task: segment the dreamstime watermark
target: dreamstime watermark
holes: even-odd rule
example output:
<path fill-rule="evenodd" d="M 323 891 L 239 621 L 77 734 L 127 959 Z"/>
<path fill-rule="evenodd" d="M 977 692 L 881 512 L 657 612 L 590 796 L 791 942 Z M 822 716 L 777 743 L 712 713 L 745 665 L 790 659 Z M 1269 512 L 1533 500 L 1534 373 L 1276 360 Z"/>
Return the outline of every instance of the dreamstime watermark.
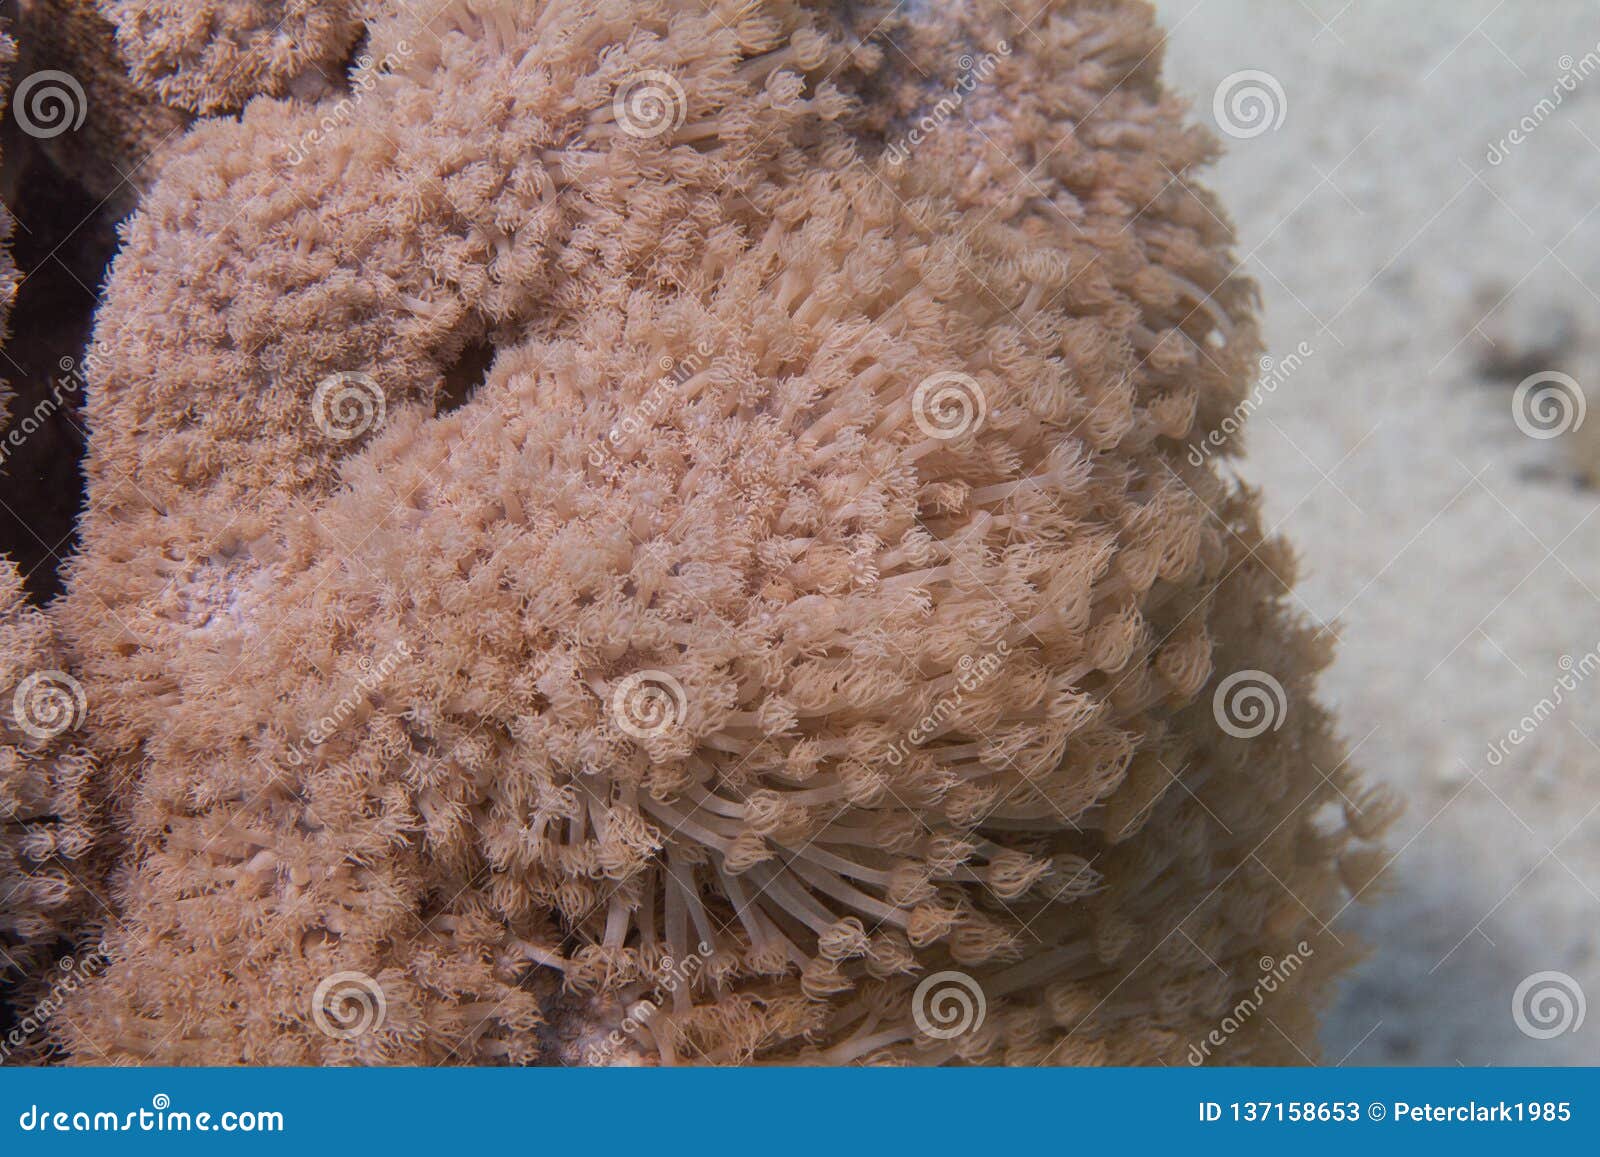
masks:
<path fill-rule="evenodd" d="M 325 102 L 316 106 L 322 113 L 315 124 L 288 147 L 287 158 L 291 166 L 298 166 L 337 129 L 347 126 L 353 120 L 356 108 L 377 83 L 379 76 L 393 71 L 413 55 L 415 50 L 406 39 L 397 41 L 395 49 L 376 62 L 369 54 L 356 58 L 357 69 L 352 76 L 347 94 L 337 101 Z"/>
<path fill-rule="evenodd" d="M 657 363 L 662 373 L 637 406 L 621 418 L 604 437 L 590 445 L 587 455 L 590 465 L 598 467 L 604 463 L 608 449 L 615 452 L 632 437 L 657 425 L 671 409 L 685 383 L 704 370 L 714 351 L 702 341 L 688 357 L 677 359 L 663 354 Z"/>
<path fill-rule="evenodd" d="M 4 467 L 8 459 L 50 420 L 53 415 L 68 407 L 69 399 L 82 397 L 87 384 L 87 376 L 100 364 L 99 353 L 104 347 L 101 343 L 79 363 L 70 356 L 64 356 L 57 362 L 60 373 L 47 396 L 42 397 L 28 410 L 15 418 L 6 428 L 0 440 L 0 468 Z"/>
<path fill-rule="evenodd" d="M 1524 978 L 1517 986 L 1512 998 L 1512 1016 L 1517 1028 L 1527 1037 L 1543 1040 L 1578 1031 L 1582 1027 L 1586 1014 L 1586 999 L 1582 987 L 1575 978 L 1563 972 L 1550 970 L 1534 973 Z"/>
<path fill-rule="evenodd" d="M 1250 139 L 1281 127 L 1287 116 L 1287 98 L 1281 83 L 1270 73 L 1255 69 L 1246 69 L 1229 74 L 1218 84 L 1213 97 L 1213 115 L 1221 131 L 1235 139 Z"/>
<path fill-rule="evenodd" d="M 382 389 L 371 375 L 360 371 L 340 371 L 327 376 L 317 385 L 310 403 L 311 416 L 315 425 L 325 437 L 340 442 L 353 440 L 382 426 L 386 415 L 386 399 Z"/>
<path fill-rule="evenodd" d="M 913 420 L 924 435 L 939 440 L 949 440 L 977 430 L 984 422 L 987 412 L 986 397 L 978 381 L 969 374 L 953 371 L 943 371 L 924 378 L 914 389 L 910 403 Z"/>
<path fill-rule="evenodd" d="M 1195 467 L 1203 466 L 1213 451 L 1226 445 L 1230 438 L 1240 430 L 1250 416 L 1316 352 L 1308 342 L 1301 341 L 1292 352 L 1276 360 L 1269 356 L 1263 356 L 1259 363 L 1261 373 L 1249 395 L 1234 406 L 1231 412 L 1215 427 L 1189 448 L 1188 458 Z"/>
<path fill-rule="evenodd" d="M 1587 401 L 1583 388 L 1575 378 L 1558 371 L 1540 371 L 1523 379 L 1512 394 L 1512 415 L 1517 428 L 1528 437 L 1539 440 L 1549 440 L 1581 427 L 1586 417 Z"/>
<path fill-rule="evenodd" d="M 927 1037 L 938 1040 L 947 1040 L 978 1032 L 986 1020 L 987 1002 L 983 989 L 973 977 L 960 971 L 948 970 L 929 975 L 917 985 L 912 998 L 912 1017 L 917 1029 Z"/>
<path fill-rule="evenodd" d="M 388 680 L 403 661 L 411 658 L 414 654 L 408 642 L 401 640 L 376 661 L 364 655 L 357 663 L 360 672 L 351 688 L 344 693 L 327 713 L 311 721 L 304 735 L 290 742 L 283 761 L 289 767 L 301 767 L 313 759 L 314 751 L 339 731 L 378 688 Z"/>
<path fill-rule="evenodd" d="M 936 133 L 958 113 L 967 99 L 978 87 L 991 79 L 998 68 L 1000 60 L 1010 56 L 1012 49 L 1007 41 L 997 41 L 994 50 L 975 59 L 971 54 L 964 54 L 956 60 L 962 74 L 953 87 L 902 136 L 887 146 L 884 156 L 890 165 L 899 165 L 909 158 L 913 150 Z"/>
<path fill-rule="evenodd" d="M 1264 955 L 1258 962 L 1260 975 L 1250 992 L 1238 1000 L 1215 1028 L 1199 1043 L 1191 1043 L 1188 1058 L 1190 1066 L 1199 1066 L 1236 1033 L 1263 1007 L 1267 998 L 1289 983 L 1292 978 L 1315 953 L 1311 945 L 1302 939 L 1289 954 L 1279 959 Z"/>
<path fill-rule="evenodd" d="M 690 984 L 714 949 L 703 940 L 696 947 L 696 951 L 688 954 L 680 961 L 665 956 L 659 963 L 653 988 L 648 994 L 630 1003 L 624 1021 L 603 1040 L 584 1049 L 585 1064 L 592 1067 L 602 1066 L 643 1029 L 647 1029 L 666 1004 L 669 997 L 682 985 Z"/>
<path fill-rule="evenodd" d="M 669 673 L 658 669 L 649 669 L 632 673 L 618 682 L 613 689 L 610 698 L 610 710 L 617 727 L 636 739 L 655 738 L 683 724 L 687 709 L 687 696 L 681 683 Z"/>
<path fill-rule="evenodd" d="M 14 1024 L 0 1044 L 0 1063 L 4 1063 L 31 1038 L 45 1027 L 64 1006 L 68 997 L 103 970 L 110 962 L 102 944 L 81 955 L 63 957 L 56 963 L 61 975 L 53 979 L 48 992 L 27 1009 L 18 1009 Z"/>
<path fill-rule="evenodd" d="M 954 675 L 956 685 L 937 700 L 926 714 L 909 728 L 904 739 L 890 745 L 886 757 L 891 765 L 898 766 L 902 764 L 912 748 L 919 746 L 938 735 L 947 722 L 957 715 L 968 695 L 974 693 L 998 672 L 1011 651 L 1009 644 L 1000 639 L 993 649 L 978 656 L 964 655 L 958 661 Z"/>
<path fill-rule="evenodd" d="M 1600 69 L 1600 43 L 1576 61 L 1570 54 L 1563 54 L 1557 61 L 1557 67 L 1562 71 L 1553 84 L 1549 96 L 1542 97 L 1502 138 L 1489 144 L 1484 158 L 1492 166 L 1498 166 L 1508 158 L 1512 150 L 1526 142 L 1539 127 L 1563 104 L 1565 96 L 1576 91 L 1581 82 Z"/>
<path fill-rule="evenodd" d="M 12 102 L 13 114 L 19 127 L 28 135 L 38 139 L 50 139 L 82 127 L 87 115 L 88 103 L 84 89 L 77 79 L 68 73 L 57 70 L 44 70 L 30 74 L 16 87 Z"/>
<path fill-rule="evenodd" d="M 1566 697 L 1600 669 L 1600 644 L 1575 660 L 1571 655 L 1562 655 L 1557 663 L 1563 673 L 1556 679 L 1549 694 L 1543 697 L 1506 732 L 1504 737 L 1487 745 L 1485 757 L 1489 766 L 1499 767 L 1509 755 L 1511 749 L 1522 745 L 1566 701 Z"/>
<path fill-rule="evenodd" d="M 32 738 L 44 742 L 81 726 L 87 714 L 87 699 L 82 685 L 72 676 L 61 670 L 47 670 L 31 673 L 18 683 L 12 698 L 12 713 L 16 726 Z"/>
<path fill-rule="evenodd" d="M 222 1112 L 173 1110 L 170 1095 L 158 1093 L 151 1098 L 151 1106 L 123 1112 L 104 1110 L 56 1110 L 33 1103 L 19 1115 L 18 1126 L 23 1132 L 58 1133 L 115 1133 L 266 1132 L 281 1133 L 285 1131 L 284 1113 L 274 1110 L 226 1110 Z"/>
<path fill-rule="evenodd" d="M 331 974 L 319 982 L 313 994 L 311 1009 L 312 1019 L 319 1031 L 336 1040 L 352 1040 L 380 1029 L 386 1019 L 387 1005 L 385 994 L 380 984 L 366 973 L 350 970 Z"/>
<path fill-rule="evenodd" d="M 625 134 L 640 139 L 650 139 L 681 128 L 687 117 L 687 98 L 681 83 L 669 73 L 655 68 L 634 73 L 625 79 L 614 89 L 612 111 L 616 122 Z"/>
<path fill-rule="evenodd" d="M 1277 731 L 1282 725 L 1287 713 L 1287 695 L 1281 683 L 1270 673 L 1256 669 L 1246 669 L 1231 674 L 1218 685 L 1213 695 L 1213 715 L 1219 727 L 1233 738 L 1252 739 L 1270 730 Z"/>

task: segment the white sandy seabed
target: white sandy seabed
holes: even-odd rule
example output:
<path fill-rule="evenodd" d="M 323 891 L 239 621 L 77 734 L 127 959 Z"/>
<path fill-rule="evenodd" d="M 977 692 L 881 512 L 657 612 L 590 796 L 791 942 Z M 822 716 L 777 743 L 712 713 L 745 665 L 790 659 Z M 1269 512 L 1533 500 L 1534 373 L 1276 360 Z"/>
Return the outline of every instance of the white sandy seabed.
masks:
<path fill-rule="evenodd" d="M 1373 954 L 1343 987 L 1323 1033 L 1327 1063 L 1477 1065 L 1600 1063 L 1600 1008 L 1583 1015 L 1600 994 L 1600 668 L 1600 491 L 1583 486 L 1581 442 L 1600 430 L 1600 390 L 1593 394 L 1593 428 L 1539 440 L 1513 420 L 1514 386 L 1529 372 L 1558 371 L 1593 390 L 1600 378 L 1600 8 L 1574 0 L 1509 3 L 1486 0 L 1157 0 L 1168 35 L 1166 78 L 1192 101 L 1194 119 L 1216 127 L 1215 92 L 1239 71 L 1267 73 L 1268 123 L 1244 123 L 1209 179 L 1238 223 L 1242 265 L 1261 287 L 1269 349 L 1280 359 L 1304 343 L 1312 351 L 1254 410 L 1242 474 L 1265 490 L 1268 514 L 1304 560 L 1299 599 L 1314 622 L 1337 624 L 1343 643 L 1322 687 L 1363 769 L 1404 796 L 1408 810 L 1392 832 L 1392 892 L 1377 906 L 1350 908 L 1332 927 L 1369 943 Z"/>

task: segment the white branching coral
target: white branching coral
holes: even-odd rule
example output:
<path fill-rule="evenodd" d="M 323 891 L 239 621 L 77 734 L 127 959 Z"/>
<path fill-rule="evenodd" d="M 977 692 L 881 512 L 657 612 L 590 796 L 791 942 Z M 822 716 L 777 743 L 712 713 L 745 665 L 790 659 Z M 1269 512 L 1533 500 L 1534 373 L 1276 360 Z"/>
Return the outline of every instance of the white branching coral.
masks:
<path fill-rule="evenodd" d="M 85 542 L 62 613 L 97 698 L 92 731 L 126 778 L 112 963 L 61 1022 L 59 1042 L 77 1055 L 175 1063 L 532 1060 L 1137 1063 L 1177 1060 L 1254 979 L 1260 957 L 1316 942 L 1300 991 L 1274 1018 L 1302 1049 L 1322 976 L 1343 959 L 1323 923 L 1367 883 L 1384 809 L 1360 788 L 1311 691 L 1325 648 L 1282 606 L 1293 563 L 1259 529 L 1254 496 L 1187 460 L 1187 445 L 1237 402 L 1257 353 L 1249 284 L 1232 276 L 1229 231 L 1188 177 L 1211 149 L 1158 88 L 1148 14 L 1120 3 L 980 4 L 946 33 L 978 40 L 1023 18 L 1035 32 L 997 70 L 994 114 L 1031 172 L 1026 195 L 995 196 L 970 175 L 992 132 L 950 122 L 929 165 L 895 163 L 861 97 L 897 82 L 877 43 L 834 25 L 831 4 L 462 2 L 422 29 L 402 13 L 370 26 L 371 71 L 342 112 L 268 100 L 188 135 L 130 227 L 98 322 Z M 1286 706 L 1262 733 L 1219 727 L 1212 691 L 1240 669 L 1271 672 Z M 925 1032 L 918 978 L 960 970 L 988 1002 L 984 1023 L 961 1035 Z M 365 1034 L 328 1031 L 322 1001 L 329 976 L 362 978 L 380 1014 Z M 1284 1038 L 1243 1032 L 1231 1057 L 1278 1060 Z M 864 28 L 922 55 L 925 39 L 872 11 Z M 474 390 L 461 367 L 482 346 L 489 368 Z M 1059 151 L 1048 120 L 1082 117 Z M 615 1023 L 625 1047 L 589 1055 Z"/>

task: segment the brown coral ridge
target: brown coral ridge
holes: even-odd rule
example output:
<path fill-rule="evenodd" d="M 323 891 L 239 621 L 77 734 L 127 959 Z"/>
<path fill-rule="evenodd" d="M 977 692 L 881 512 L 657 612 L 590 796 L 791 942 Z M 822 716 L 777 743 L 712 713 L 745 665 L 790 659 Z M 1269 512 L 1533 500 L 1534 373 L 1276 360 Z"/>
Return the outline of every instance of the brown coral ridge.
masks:
<path fill-rule="evenodd" d="M 1232 276 L 1229 231 L 1188 176 L 1211 150 L 1159 88 L 1148 12 L 1122 3 L 1024 5 L 1031 35 L 994 75 L 1012 142 L 1032 163 L 1027 197 L 987 194 L 966 165 L 891 163 L 856 94 L 895 87 L 884 53 L 799 4 L 454 3 L 425 30 L 398 14 L 369 27 L 374 69 L 345 117 L 271 100 L 189 133 L 129 229 L 95 333 L 107 354 L 91 398 L 90 510 L 63 615 L 96 698 L 92 734 L 132 785 L 116 804 L 131 847 L 118 872 L 110 967 L 54 1027 L 75 1057 L 176 1063 L 744 1061 L 1178 1063 L 1252 988 L 1265 955 L 1307 960 L 1272 1012 L 1284 1036 L 1247 1023 L 1219 1059 L 1293 1061 L 1310 1052 L 1316 1004 L 1347 955 L 1329 925 L 1368 881 L 1384 807 L 1361 788 L 1311 691 L 1326 648 L 1285 607 L 1292 561 L 1259 531 L 1255 496 L 1186 461 L 1187 444 L 1239 401 L 1257 352 L 1249 284 Z M 1287 694 L 1278 726 L 1246 739 L 1218 728 L 1212 690 L 1236 670 L 1270 671 Z M 988 1003 L 982 1027 L 955 1037 L 927 1033 L 918 980 L 949 969 L 966 973 Z M 359 1034 L 330 1027 L 323 1001 L 338 978 L 356 978 L 375 1023 Z M 479 342 L 494 349 L 487 377 L 459 404 L 457 362 Z M 952 120 L 930 144 L 943 156 L 979 155 L 978 127 Z M 952 37 L 1007 27 L 998 1 L 949 26 Z"/>
<path fill-rule="evenodd" d="M 15 989 L 22 1005 L 57 979 L 51 955 L 57 948 L 87 939 L 105 913 L 101 893 L 96 762 L 78 731 L 85 712 L 81 686 L 67 673 L 55 634 L 44 613 L 25 604 L 20 580 L 9 560 L 0 557 L 0 768 L 0 990 Z M 0 1060 L 40 1055 L 45 1038 L 29 1032 L 24 1040 L 0 1039 Z"/>
<path fill-rule="evenodd" d="M 7 205 L 0 201 L 0 348 L 9 335 L 9 315 L 18 290 L 20 278 L 11 250 L 11 241 L 15 228 L 15 222 Z M 0 118 L 5 114 L 11 86 L 11 71 L 16 62 L 17 52 L 15 40 L 9 35 L 4 23 L 0 20 Z M 8 424 L 10 404 L 14 393 L 8 382 L 9 374 L 0 374 L 0 431 Z"/>
<path fill-rule="evenodd" d="M 12 338 L 5 344 L 3 372 L 14 395 L 9 421 L 0 422 L 0 470 L 8 486 L 0 512 L 0 554 L 8 555 L 20 570 L 31 598 L 41 603 L 58 592 L 57 563 L 70 547 L 84 486 L 79 467 L 85 440 L 78 418 L 83 382 L 78 355 L 88 339 L 100 285 L 116 246 L 116 220 L 133 206 L 139 188 L 154 170 L 151 155 L 161 132 L 175 133 L 183 122 L 152 99 L 138 95 L 116 59 L 110 31 L 86 0 L 26 0 L 16 6 L 12 28 L 19 45 L 16 74 L 23 77 L 7 120 L 0 194 L 18 224 L 10 235 L 13 264 L 0 277 L 11 311 Z"/>
<path fill-rule="evenodd" d="M 338 87 L 344 59 L 364 28 L 362 11 L 377 4 L 358 0 L 97 0 L 101 14 L 115 26 L 117 43 L 135 81 L 175 108 L 207 115 L 239 110 L 256 95 L 293 95 L 315 100 Z M 418 7 L 438 0 L 412 1 Z"/>
<path fill-rule="evenodd" d="M 65 73 L 75 90 L 56 83 L 35 89 L 31 116 L 48 130 L 27 143 L 48 155 L 59 174 L 35 170 L 22 179 L 57 186 L 64 181 L 82 185 L 96 211 L 116 220 L 126 216 L 155 175 L 163 147 L 183 130 L 189 118 L 163 105 L 156 95 L 130 78 L 117 51 L 114 29 L 97 10 L 94 0 L 19 0 L 16 36 L 22 42 L 25 72 Z"/>

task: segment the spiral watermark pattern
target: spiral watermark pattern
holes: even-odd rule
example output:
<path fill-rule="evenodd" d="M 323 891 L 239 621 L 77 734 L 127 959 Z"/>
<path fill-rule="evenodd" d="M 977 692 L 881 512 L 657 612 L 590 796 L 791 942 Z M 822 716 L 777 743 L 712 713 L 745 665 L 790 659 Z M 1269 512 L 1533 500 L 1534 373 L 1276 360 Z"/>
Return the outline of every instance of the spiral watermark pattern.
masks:
<path fill-rule="evenodd" d="M 620 681 L 614 688 L 610 702 L 611 712 L 619 728 L 634 738 L 645 739 L 657 737 L 682 724 L 687 710 L 687 696 L 678 679 L 664 671 L 652 669 L 633 673 Z"/>
<path fill-rule="evenodd" d="M 1520 382 L 1513 393 L 1512 406 L 1513 418 L 1519 430 L 1528 437 L 1540 440 L 1548 440 L 1581 427 L 1586 415 L 1586 396 L 1580 384 L 1572 376 L 1556 371 L 1543 371 L 1528 376 Z"/>
<path fill-rule="evenodd" d="M 383 392 L 371 375 L 357 371 L 345 371 L 329 375 L 318 384 L 311 400 L 311 410 L 314 423 L 325 436 L 336 441 L 351 441 L 382 425 L 386 414 L 386 400 Z"/>
<path fill-rule="evenodd" d="M 1255 69 L 1232 72 L 1220 82 L 1215 91 L 1213 101 L 1213 114 L 1222 132 L 1237 139 L 1250 139 L 1281 127 L 1287 116 L 1287 99 L 1282 85 L 1273 74 Z"/>
<path fill-rule="evenodd" d="M 675 130 L 683 125 L 687 115 L 687 97 L 681 85 L 670 73 L 653 69 L 635 73 L 620 84 L 613 94 L 613 114 L 617 123 L 626 134 L 641 139 L 650 139 Z"/>
<path fill-rule="evenodd" d="M 13 104 L 15 118 L 20 128 L 28 135 L 38 139 L 50 139 L 81 127 L 87 115 L 87 99 L 82 85 L 70 74 L 56 70 L 45 70 L 30 74 L 16 88 Z"/>
<path fill-rule="evenodd" d="M 922 380 L 914 390 L 911 403 L 912 416 L 917 426 L 926 436 L 941 440 L 952 439 L 979 428 L 985 419 L 987 411 L 986 397 L 978 381 L 966 373 L 947 371 L 934 374 Z"/>
<path fill-rule="evenodd" d="M 1512 999 L 1512 1013 L 1515 1024 L 1524 1035 L 1534 1039 L 1549 1039 L 1581 1029 L 1586 1013 L 1586 997 L 1578 981 L 1574 977 L 1559 971 L 1550 970 L 1532 973 L 1517 986 Z"/>
<path fill-rule="evenodd" d="M 313 1020 L 319 1030 L 329 1037 L 340 1040 L 350 1040 L 378 1030 L 386 1019 L 386 999 L 381 987 L 373 977 L 358 971 L 341 971 L 324 978 L 314 991 L 311 1012 Z"/>
<path fill-rule="evenodd" d="M 1255 738 L 1269 730 L 1276 731 L 1281 727 L 1287 712 L 1286 693 L 1280 682 L 1269 673 L 1255 669 L 1246 669 L 1228 676 L 1217 687 L 1213 697 L 1213 713 L 1219 727 L 1232 737 L 1243 739 Z"/>
<path fill-rule="evenodd" d="M 13 716 L 20 730 L 37 740 L 46 741 L 80 726 L 86 716 L 87 704 L 84 689 L 76 679 L 63 671 L 47 670 L 28 675 L 16 686 L 12 703 Z"/>
<path fill-rule="evenodd" d="M 913 995 L 912 1016 L 918 1030 L 930 1038 L 944 1040 L 979 1031 L 986 1019 L 987 1004 L 985 994 L 976 980 L 967 974 L 959 971 L 942 971 L 928 976 L 919 983 Z"/>

